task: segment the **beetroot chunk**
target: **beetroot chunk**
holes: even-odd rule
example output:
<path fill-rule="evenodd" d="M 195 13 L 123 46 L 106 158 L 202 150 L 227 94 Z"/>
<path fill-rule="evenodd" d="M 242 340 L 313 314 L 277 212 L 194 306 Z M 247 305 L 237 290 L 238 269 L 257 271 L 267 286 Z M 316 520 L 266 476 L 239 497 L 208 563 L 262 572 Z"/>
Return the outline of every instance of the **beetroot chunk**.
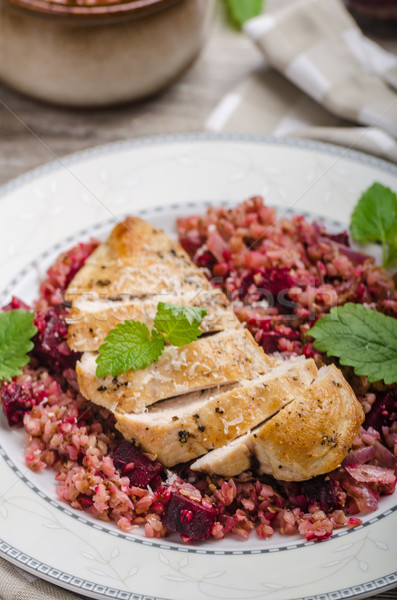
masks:
<path fill-rule="evenodd" d="M 281 268 L 265 269 L 259 269 L 253 270 L 242 278 L 239 295 L 242 300 L 248 299 L 258 301 L 264 299 L 268 301 L 270 306 L 277 306 L 285 304 L 285 300 L 288 299 L 288 293 L 289 289 L 297 284 L 290 274 L 290 269 L 286 267 Z"/>
<path fill-rule="evenodd" d="M 204 541 L 209 537 L 217 516 L 217 512 L 215 508 L 208 508 L 197 502 L 190 499 L 178 492 L 172 491 L 166 509 L 164 524 L 167 529 L 171 531 L 180 533 L 182 537 L 188 541 Z"/>
<path fill-rule="evenodd" d="M 113 462 L 116 469 L 120 472 L 121 476 L 128 476 L 132 485 L 141 488 L 146 488 L 149 484 L 153 489 L 159 484 L 164 473 L 163 466 L 157 461 L 153 461 L 144 453 L 135 446 L 124 439 L 116 450 L 113 456 Z"/>
<path fill-rule="evenodd" d="M 343 245 L 347 247 L 350 247 L 349 236 L 346 230 L 341 232 L 332 234 L 332 233 L 323 232 L 322 236 L 341 245 Z"/>
<path fill-rule="evenodd" d="M 71 351 L 66 341 L 68 331 L 68 327 L 64 316 L 58 312 L 55 308 L 51 308 L 45 312 L 38 312 L 34 322 L 38 330 L 38 332 L 33 340 L 34 344 L 33 355 L 37 357 L 46 366 L 51 370 L 56 371 L 75 368 L 76 363 L 82 354 Z"/>
<path fill-rule="evenodd" d="M 339 498 L 340 490 L 338 483 L 328 476 L 321 475 L 308 480 L 303 483 L 303 492 L 309 502 L 316 502 L 324 512 L 329 512 L 336 509 L 341 508 L 340 497 Z"/>
<path fill-rule="evenodd" d="M 1 401 L 5 415 L 7 419 L 9 426 L 21 425 L 22 423 L 24 414 L 36 403 L 35 399 L 29 397 L 19 384 L 13 382 L 8 383 L 4 383 L 0 391 Z"/>

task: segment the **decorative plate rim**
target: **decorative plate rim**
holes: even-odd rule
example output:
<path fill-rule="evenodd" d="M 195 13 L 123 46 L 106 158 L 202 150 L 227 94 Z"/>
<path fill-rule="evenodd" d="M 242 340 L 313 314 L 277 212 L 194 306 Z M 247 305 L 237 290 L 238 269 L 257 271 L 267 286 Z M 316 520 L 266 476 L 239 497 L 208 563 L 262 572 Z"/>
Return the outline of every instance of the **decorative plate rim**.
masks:
<path fill-rule="evenodd" d="M 60 168 L 73 165 L 87 159 L 137 147 L 161 145 L 171 143 L 185 142 L 216 141 L 248 142 L 262 144 L 270 144 L 319 151 L 325 154 L 350 159 L 362 164 L 366 164 L 385 171 L 397 177 L 397 166 L 389 161 L 355 150 L 334 144 L 301 138 L 284 137 L 250 134 L 191 132 L 184 134 L 172 134 L 145 136 L 103 144 L 57 158 L 42 165 L 29 170 L 25 173 L 13 178 L 8 182 L 0 186 L 0 202 L 5 196 L 26 184 L 30 183 L 44 175 L 50 174 Z"/>

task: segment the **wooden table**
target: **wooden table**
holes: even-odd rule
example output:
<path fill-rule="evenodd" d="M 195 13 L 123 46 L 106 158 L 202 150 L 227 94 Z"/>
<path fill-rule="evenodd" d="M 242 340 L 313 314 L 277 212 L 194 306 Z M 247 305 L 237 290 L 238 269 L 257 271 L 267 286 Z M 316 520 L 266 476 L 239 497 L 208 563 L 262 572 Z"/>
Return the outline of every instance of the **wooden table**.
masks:
<path fill-rule="evenodd" d="M 191 69 L 172 87 L 154 98 L 147 101 L 113 109 L 99 110 L 74 110 L 42 104 L 13 92 L 0 84 L 0 185 L 28 170 L 65 155 L 101 144 L 147 135 L 199 131 L 203 129 L 203 123 L 220 98 L 250 71 L 261 63 L 261 55 L 245 36 L 226 25 L 222 7 L 218 5 L 210 40 L 200 57 Z M 384 600 L 397 600 L 397 589 L 373 597 Z M 376 40 L 397 53 L 397 41 Z M 295 0 L 268 0 L 270 9 Z"/>
<path fill-rule="evenodd" d="M 203 123 L 220 98 L 248 73 L 260 64 L 262 60 L 260 53 L 246 37 L 225 24 L 226 19 L 222 13 L 222 5 L 218 5 L 217 12 L 210 40 L 197 62 L 174 86 L 149 101 L 106 110 L 75 110 L 56 107 L 37 102 L 17 94 L 0 84 L 0 185 L 32 168 L 70 153 L 110 142 L 147 135 L 197 131 L 203 130 Z M 268 0 L 269 10 L 295 0 Z M 381 40 L 385 47 L 397 51 L 397 41 Z"/>

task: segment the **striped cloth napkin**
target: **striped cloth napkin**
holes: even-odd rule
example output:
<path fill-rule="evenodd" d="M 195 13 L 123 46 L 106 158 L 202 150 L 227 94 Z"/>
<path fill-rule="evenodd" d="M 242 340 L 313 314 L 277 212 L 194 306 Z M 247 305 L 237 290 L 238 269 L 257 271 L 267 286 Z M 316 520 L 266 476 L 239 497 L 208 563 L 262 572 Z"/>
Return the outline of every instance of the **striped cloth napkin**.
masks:
<path fill-rule="evenodd" d="M 264 14 L 247 22 L 244 28 L 245 32 L 265 55 L 264 67 L 252 73 L 219 103 L 206 122 L 206 129 L 217 131 L 296 136 L 326 141 L 365 151 L 397 162 L 397 58 L 363 35 L 341 0 L 294 0 L 290 5 L 271 14 Z"/>
<path fill-rule="evenodd" d="M 0 558 L 0 600 L 87 600 L 85 597 L 78 595 L 56 586 L 23 570 Z"/>

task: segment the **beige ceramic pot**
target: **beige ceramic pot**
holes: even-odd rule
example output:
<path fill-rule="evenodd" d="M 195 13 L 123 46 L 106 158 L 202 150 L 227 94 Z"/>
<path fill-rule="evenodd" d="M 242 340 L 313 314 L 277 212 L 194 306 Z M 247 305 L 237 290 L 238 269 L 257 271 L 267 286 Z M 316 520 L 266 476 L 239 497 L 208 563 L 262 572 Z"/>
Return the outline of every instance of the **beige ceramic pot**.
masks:
<path fill-rule="evenodd" d="M 144 98 L 157 92 L 169 84 L 183 72 L 199 54 L 208 32 L 214 0 L 0 0 L 0 79 L 17 90 L 39 99 L 59 104 L 84 107 L 104 106 Z"/>

